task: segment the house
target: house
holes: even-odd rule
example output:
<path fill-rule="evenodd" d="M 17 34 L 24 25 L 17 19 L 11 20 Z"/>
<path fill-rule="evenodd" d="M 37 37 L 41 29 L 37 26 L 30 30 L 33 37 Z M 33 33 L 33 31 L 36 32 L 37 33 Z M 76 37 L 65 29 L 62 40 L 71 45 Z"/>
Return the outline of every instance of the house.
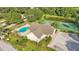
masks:
<path fill-rule="evenodd" d="M 0 30 L 0 40 L 1 40 L 5 39 L 5 35 L 3 35 L 3 34 Z"/>
<path fill-rule="evenodd" d="M 34 15 L 33 15 L 21 14 L 21 19 L 27 19 L 31 17 L 34 17 Z"/>
<path fill-rule="evenodd" d="M 5 19 L 4 20 L 3 18 L 1 21 L 0 19 L 0 24 L 7 21 Z"/>
<path fill-rule="evenodd" d="M 11 32 L 17 32 L 18 35 L 23 36 L 27 36 L 27 38 L 33 41 L 39 42 L 44 38 L 48 36 L 54 35 L 54 34 L 56 30 L 56 29 L 49 24 L 45 24 L 33 23 L 29 23 L 31 24 L 26 24 L 21 27 L 17 28 Z"/>
<path fill-rule="evenodd" d="M 31 23 L 30 26 L 30 33 L 29 33 L 26 35 L 28 39 L 38 42 L 39 42 L 44 38 L 47 36 L 48 36 L 52 35 L 55 29 L 54 30 L 54 26 L 53 28 L 50 24 L 41 24 L 35 23 Z"/>
<path fill-rule="evenodd" d="M 10 28 L 14 26 L 16 26 L 16 24 L 11 24 L 7 26 L 3 29 L 6 29 Z"/>
<path fill-rule="evenodd" d="M 21 19 L 25 19 L 26 18 L 24 14 L 21 14 Z"/>
<path fill-rule="evenodd" d="M 79 38 L 76 34 L 72 33 L 71 33 L 60 32 L 56 33 L 54 37 L 52 35 L 52 40 L 48 45 L 49 48 L 51 48 L 55 49 L 59 51 L 79 51 Z"/>
<path fill-rule="evenodd" d="M 0 27 L 5 27 L 7 25 L 6 20 L 2 19 L 0 22 Z"/>

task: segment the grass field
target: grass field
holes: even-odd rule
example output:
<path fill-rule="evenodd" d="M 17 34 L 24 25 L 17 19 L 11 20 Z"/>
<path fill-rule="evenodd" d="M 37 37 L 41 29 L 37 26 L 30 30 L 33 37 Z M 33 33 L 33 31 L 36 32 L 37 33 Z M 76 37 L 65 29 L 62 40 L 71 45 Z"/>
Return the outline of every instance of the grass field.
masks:
<path fill-rule="evenodd" d="M 53 51 L 55 50 L 47 47 L 47 46 L 50 41 L 51 41 L 51 37 L 46 38 L 41 41 L 38 43 L 35 42 L 30 40 L 25 37 L 20 37 L 16 35 L 12 34 L 9 34 L 9 38 L 10 40 L 9 41 L 17 50 L 22 51 Z"/>

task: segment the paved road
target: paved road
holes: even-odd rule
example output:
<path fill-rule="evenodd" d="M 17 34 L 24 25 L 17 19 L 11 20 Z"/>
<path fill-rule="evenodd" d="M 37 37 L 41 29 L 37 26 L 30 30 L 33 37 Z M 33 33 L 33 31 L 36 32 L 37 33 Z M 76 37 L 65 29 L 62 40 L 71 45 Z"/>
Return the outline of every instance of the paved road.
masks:
<path fill-rule="evenodd" d="M 1 40 L 0 41 L 0 51 L 16 51 L 16 50 L 12 45 L 5 41 Z"/>

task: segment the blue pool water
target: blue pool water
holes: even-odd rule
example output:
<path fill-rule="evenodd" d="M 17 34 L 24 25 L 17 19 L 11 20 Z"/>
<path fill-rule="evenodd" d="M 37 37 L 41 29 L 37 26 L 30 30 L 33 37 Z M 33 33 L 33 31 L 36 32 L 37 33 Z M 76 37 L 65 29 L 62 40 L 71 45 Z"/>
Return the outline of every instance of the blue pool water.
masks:
<path fill-rule="evenodd" d="M 19 32 L 25 32 L 29 30 L 29 27 L 27 26 L 25 27 L 21 27 L 23 28 L 19 29 Z"/>

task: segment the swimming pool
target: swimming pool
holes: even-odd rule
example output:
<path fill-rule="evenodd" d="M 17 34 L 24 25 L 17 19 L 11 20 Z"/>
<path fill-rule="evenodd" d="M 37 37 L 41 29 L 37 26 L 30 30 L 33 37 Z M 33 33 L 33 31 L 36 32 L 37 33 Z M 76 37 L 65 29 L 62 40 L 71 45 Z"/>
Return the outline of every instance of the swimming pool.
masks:
<path fill-rule="evenodd" d="M 19 32 L 25 32 L 29 30 L 29 26 L 26 26 L 21 28 L 20 27 Z"/>

